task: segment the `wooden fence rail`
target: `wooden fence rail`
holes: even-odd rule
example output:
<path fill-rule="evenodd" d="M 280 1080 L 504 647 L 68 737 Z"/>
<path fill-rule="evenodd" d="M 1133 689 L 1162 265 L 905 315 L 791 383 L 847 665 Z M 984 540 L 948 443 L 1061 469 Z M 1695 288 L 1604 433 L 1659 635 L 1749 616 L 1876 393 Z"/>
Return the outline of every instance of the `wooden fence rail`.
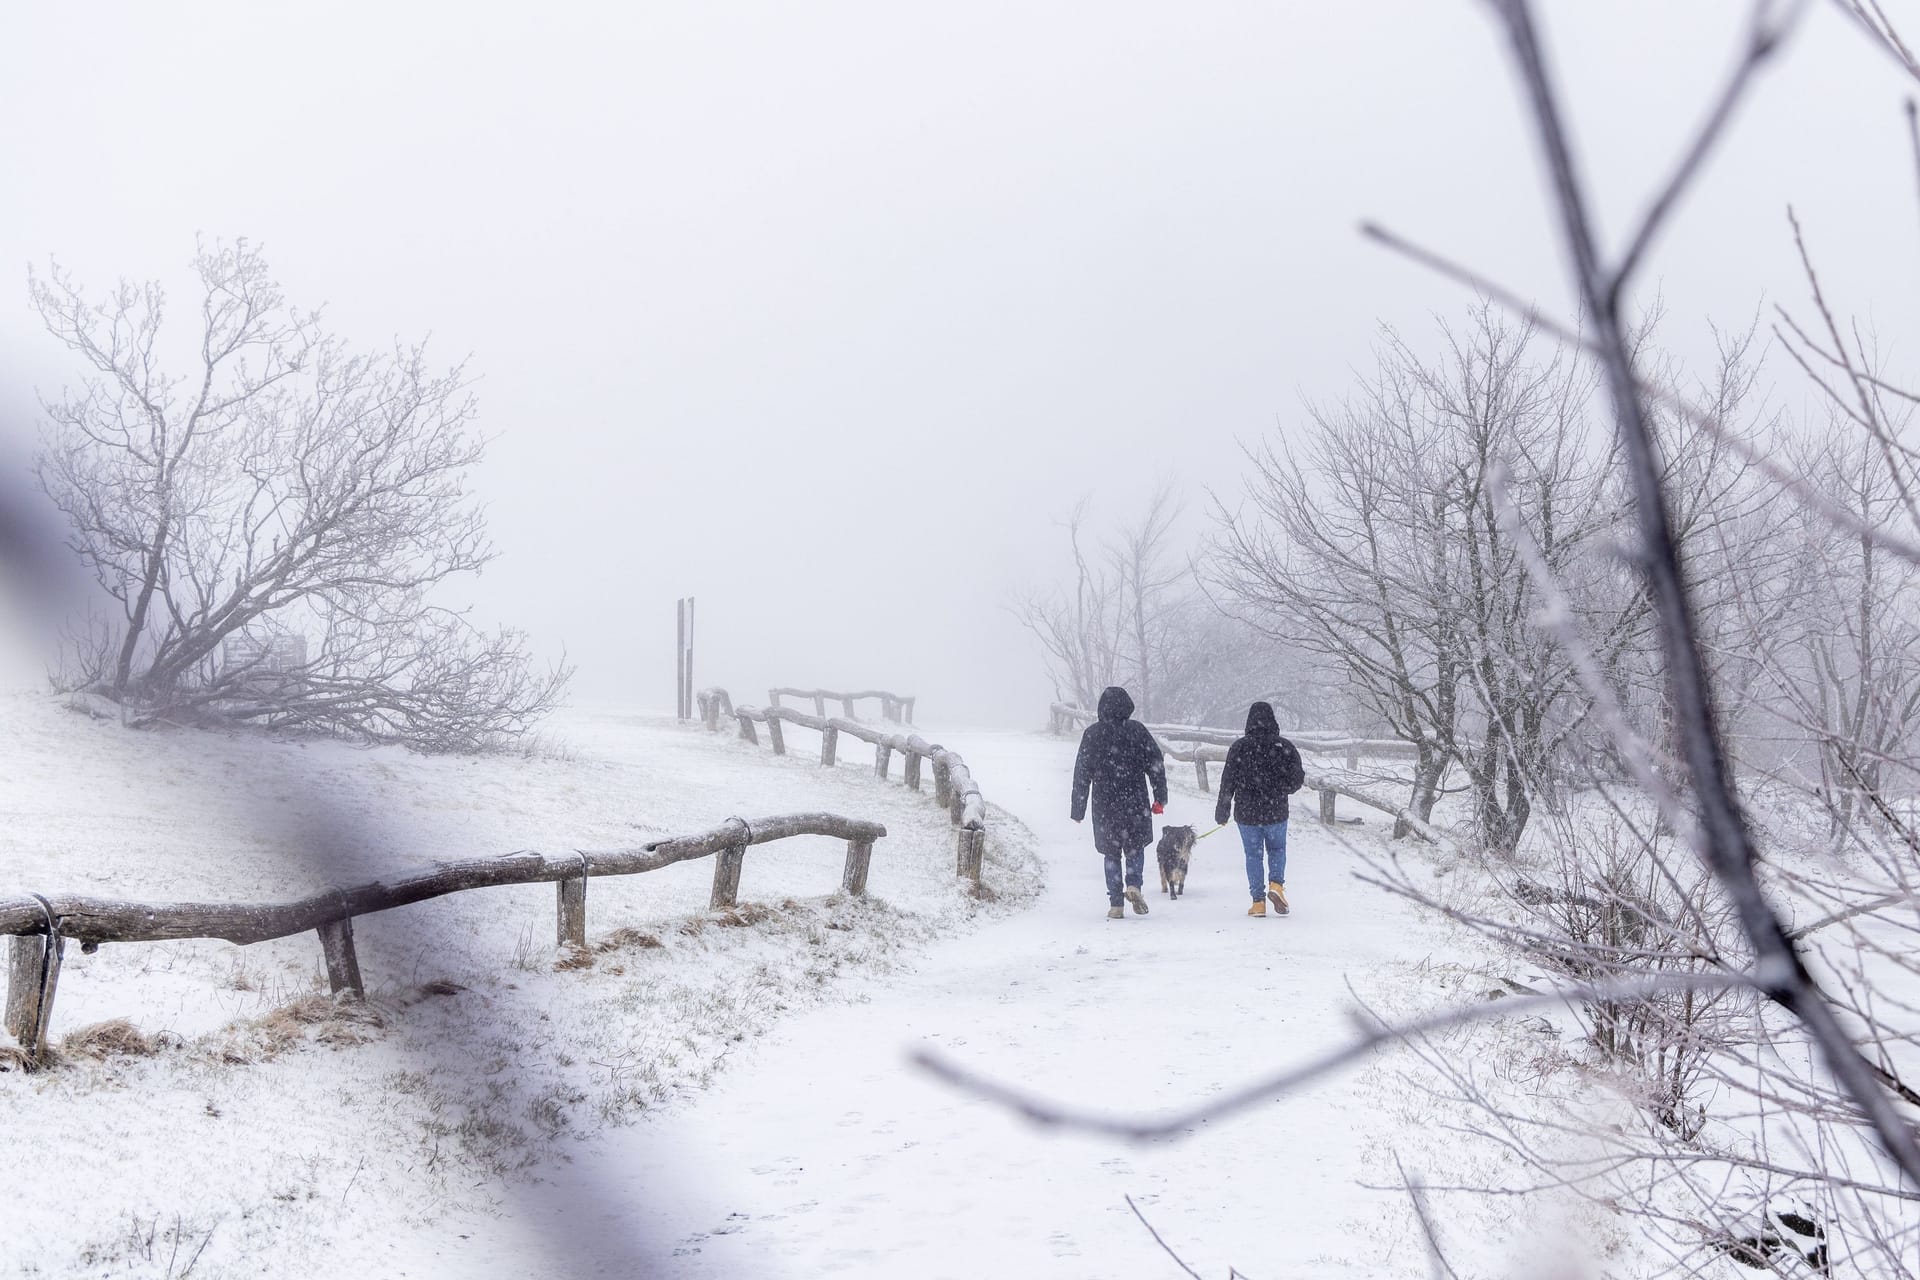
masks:
<path fill-rule="evenodd" d="M 841 891 L 864 895 L 873 844 L 887 833 L 883 824 L 819 811 L 749 819 L 735 818 L 707 831 L 654 841 L 629 849 L 548 854 L 533 851 L 431 864 L 401 878 L 326 891 L 285 903 L 143 903 L 75 895 L 0 899 L 0 935 L 12 935 L 5 1023 L 34 1063 L 43 1056 L 65 939 L 78 940 L 87 953 L 104 943 L 210 938 L 244 945 L 314 931 L 319 935 L 332 990 L 365 997 L 351 930 L 353 918 L 475 888 L 547 882 L 557 885 L 556 942 L 585 946 L 587 882 L 592 878 L 650 872 L 684 861 L 717 854 L 710 910 L 736 904 L 740 871 L 747 847 L 803 835 L 827 836 L 848 842 Z"/>
<path fill-rule="evenodd" d="M 1286 736 L 1304 753 L 1339 754 L 1352 759 L 1362 755 L 1391 758 L 1413 758 L 1416 753 L 1412 745 L 1398 739 L 1369 739 L 1331 732 L 1304 730 L 1288 732 Z M 1161 741 L 1192 742 L 1229 747 L 1241 734 L 1229 729 L 1197 726 L 1148 724 L 1147 728 Z M 1066 733 L 1078 726 L 1092 723 L 1097 717 L 1094 713 L 1070 704 L 1056 702 L 1050 705 L 1049 731 L 1057 735 Z"/>
<path fill-rule="evenodd" d="M 1230 745 L 1242 735 L 1226 730 L 1191 726 L 1147 725 L 1169 759 L 1194 764 L 1196 784 L 1204 794 L 1213 790 L 1207 765 L 1225 762 Z M 1347 781 L 1318 772 L 1308 772 L 1304 788 L 1317 792 L 1320 822 L 1330 825 L 1337 821 L 1337 797 L 1344 796 L 1396 819 L 1396 831 L 1409 830 L 1430 841 L 1438 838 L 1431 828 L 1401 806 L 1368 794 Z M 1357 767 L 1360 755 L 1412 756 L 1411 746 L 1396 740 L 1371 740 L 1327 734 L 1290 734 L 1286 735 L 1304 754 L 1319 752 L 1344 754 L 1349 771 Z M 1071 704 L 1051 703 L 1049 731 L 1057 735 L 1068 733 L 1078 724 L 1090 723 L 1098 717 Z"/>
<path fill-rule="evenodd" d="M 783 725 L 793 724 L 821 733 L 821 766 L 831 767 L 837 764 L 842 734 L 874 746 L 876 778 L 889 780 L 894 754 L 902 758 L 902 779 L 912 790 L 922 790 L 924 773 L 930 772 L 935 801 L 946 808 L 956 839 L 956 873 L 979 889 L 986 838 L 986 805 L 980 789 L 961 755 L 914 734 L 893 733 L 846 717 L 814 716 L 783 705 L 760 708 L 734 705 L 725 690 L 714 688 L 701 693 L 702 717 L 710 730 L 718 730 L 722 709 L 737 721 L 740 738 L 758 744 L 760 725 L 766 728 L 769 745 L 775 754 L 788 754 Z"/>
<path fill-rule="evenodd" d="M 828 690 L 781 687 L 769 690 L 768 707 L 775 710 L 783 709 L 782 696 L 812 700 L 816 717 L 825 717 L 827 701 L 840 702 L 844 718 L 857 721 L 856 702 L 863 699 L 880 700 L 883 720 L 912 725 L 916 698 L 881 690 L 841 692 Z"/>

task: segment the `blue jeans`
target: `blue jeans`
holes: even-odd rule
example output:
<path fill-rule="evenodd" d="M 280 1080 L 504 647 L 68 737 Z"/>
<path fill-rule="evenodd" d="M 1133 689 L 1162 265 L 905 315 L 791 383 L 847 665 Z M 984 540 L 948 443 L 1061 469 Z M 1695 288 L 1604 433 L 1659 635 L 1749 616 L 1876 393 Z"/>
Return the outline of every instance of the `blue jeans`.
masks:
<path fill-rule="evenodd" d="M 1117 906 L 1123 902 L 1123 887 L 1141 888 L 1143 884 L 1146 849 L 1128 851 L 1125 856 L 1125 872 L 1123 885 L 1122 860 L 1120 855 L 1105 855 L 1105 875 L 1110 905 Z"/>
<path fill-rule="evenodd" d="M 1272 824 L 1260 825 L 1242 823 L 1238 825 L 1245 853 L 1245 863 L 1251 897 L 1255 900 L 1263 898 L 1268 880 L 1285 883 L 1287 821 Z"/>

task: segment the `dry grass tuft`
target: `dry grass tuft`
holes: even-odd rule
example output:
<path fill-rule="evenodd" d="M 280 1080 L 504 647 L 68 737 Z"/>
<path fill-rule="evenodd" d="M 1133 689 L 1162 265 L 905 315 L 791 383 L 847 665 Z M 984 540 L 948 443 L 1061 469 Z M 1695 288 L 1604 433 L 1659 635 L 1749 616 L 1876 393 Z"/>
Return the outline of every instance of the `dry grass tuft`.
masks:
<path fill-rule="evenodd" d="M 255 1019 L 236 1020 L 213 1037 L 209 1047 L 220 1060 L 233 1064 L 260 1063 L 307 1043 L 346 1047 L 371 1042 L 385 1025 L 385 1017 L 370 1004 L 351 997 L 314 993 L 298 998 Z"/>
<path fill-rule="evenodd" d="M 158 1053 L 162 1046 L 159 1038 L 148 1036 L 124 1018 L 115 1018 L 79 1028 L 65 1035 L 60 1044 L 63 1054 L 75 1058 L 103 1059 L 122 1056 L 147 1057 Z"/>
<path fill-rule="evenodd" d="M 595 962 L 594 952 L 588 948 L 567 944 L 560 947 L 560 953 L 554 961 L 552 968 L 557 971 L 567 971 L 591 968 Z"/>
<path fill-rule="evenodd" d="M 0 1044 L 0 1072 L 11 1071 L 25 1071 L 29 1065 L 29 1059 L 24 1050 L 13 1044 Z"/>
<path fill-rule="evenodd" d="M 776 908 L 756 903 L 744 903 L 710 916 L 711 922 L 721 927 L 734 928 L 753 926 L 775 917 L 780 912 Z"/>
<path fill-rule="evenodd" d="M 625 949 L 659 949 L 665 945 L 656 934 L 623 926 L 612 931 L 594 946 L 597 951 L 604 953 Z"/>

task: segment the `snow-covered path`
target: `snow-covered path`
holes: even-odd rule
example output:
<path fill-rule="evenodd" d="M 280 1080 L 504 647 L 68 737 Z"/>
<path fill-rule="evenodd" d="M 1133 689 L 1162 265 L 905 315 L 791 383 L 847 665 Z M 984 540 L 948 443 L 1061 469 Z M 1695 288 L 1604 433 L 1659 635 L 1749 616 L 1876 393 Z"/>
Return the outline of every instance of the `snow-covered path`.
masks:
<path fill-rule="evenodd" d="M 1390 1063 L 1362 1067 L 1296 1098 L 1204 1127 L 1180 1144 L 1132 1145 L 1039 1131 L 929 1079 L 905 1064 L 907 1050 L 921 1043 L 1045 1094 L 1138 1113 L 1177 1107 L 1342 1041 L 1353 996 L 1403 981 L 1426 956 L 1436 933 L 1405 905 L 1349 876 L 1351 857 L 1311 820 L 1295 819 L 1290 849 L 1291 918 L 1247 920 L 1241 855 L 1232 827 L 1200 845 L 1187 897 L 1165 900 L 1149 865 L 1150 916 L 1107 922 L 1100 864 L 1086 831 L 1066 819 L 1072 744 L 1028 734 L 948 735 L 968 759 L 989 798 L 1032 827 L 1048 869 L 1048 889 L 1034 909 L 931 949 L 912 975 L 894 979 L 862 1003 L 807 1012 L 765 1038 L 702 1099 L 654 1122 L 616 1130 L 550 1181 L 509 1198 L 511 1219 L 436 1230 L 438 1264 L 459 1274 L 544 1275 L 557 1238 L 590 1255 L 592 1240 L 646 1240 L 650 1258 L 596 1258 L 600 1275 L 1164 1277 L 1177 1272 L 1123 1202 L 1130 1194 L 1169 1242 L 1206 1276 L 1225 1276 L 1229 1262 L 1250 1276 L 1427 1275 L 1404 1195 L 1357 1185 L 1392 1181 L 1393 1150 L 1436 1175 L 1450 1172 L 1429 1103 L 1403 1088 Z M 1211 827 L 1210 799 L 1177 789 L 1166 820 Z M 877 857 L 871 891 L 886 895 L 886 868 Z M 614 1203 L 623 1223 L 595 1222 Z"/>

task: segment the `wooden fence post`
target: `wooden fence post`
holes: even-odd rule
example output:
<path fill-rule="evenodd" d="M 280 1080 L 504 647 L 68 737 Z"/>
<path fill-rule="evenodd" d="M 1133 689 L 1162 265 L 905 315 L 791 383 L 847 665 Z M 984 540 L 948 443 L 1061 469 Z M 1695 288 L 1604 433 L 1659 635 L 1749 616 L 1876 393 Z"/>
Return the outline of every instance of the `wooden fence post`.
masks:
<path fill-rule="evenodd" d="M 853 699 L 849 697 L 844 697 L 841 699 L 845 717 L 849 720 L 857 720 L 858 718 L 855 712 Z"/>
<path fill-rule="evenodd" d="M 364 999 L 365 991 L 355 949 L 351 917 L 344 917 L 339 920 L 321 925 L 317 931 L 321 942 L 332 993 L 338 995 L 344 991 L 350 991 L 357 997 Z"/>
<path fill-rule="evenodd" d="M 716 910 L 736 905 L 740 876 L 746 850 L 745 846 L 736 846 L 723 849 L 715 855 L 715 866 L 710 904 L 710 910 Z"/>
<path fill-rule="evenodd" d="M 773 753 L 777 755 L 785 755 L 784 737 L 781 719 L 770 710 L 766 721 Z"/>
<path fill-rule="evenodd" d="M 587 877 L 583 875 L 557 881 L 557 923 L 556 938 L 559 945 L 570 945 L 582 948 L 586 947 L 586 903 Z"/>
<path fill-rule="evenodd" d="M 815 693 L 813 700 L 815 707 L 815 715 L 824 719 L 825 713 L 825 700 L 823 696 Z"/>
<path fill-rule="evenodd" d="M 821 765 L 826 766 L 833 766 L 836 762 L 838 732 L 837 728 L 829 724 L 822 732 Z"/>
<path fill-rule="evenodd" d="M 910 696 L 902 700 L 902 712 L 905 723 L 909 725 L 913 724 L 915 697 Z"/>
<path fill-rule="evenodd" d="M 37 1068 L 44 1059 L 53 1003 L 62 962 L 64 939 L 57 934 L 43 935 L 16 935 L 12 936 L 5 1024 L 24 1049 L 30 1068 Z"/>
<path fill-rule="evenodd" d="M 843 893 L 852 896 L 861 896 L 865 894 L 872 847 L 872 841 L 849 841 L 842 888 Z"/>
<path fill-rule="evenodd" d="M 891 747 L 884 742 L 876 744 L 875 774 L 877 778 L 884 781 L 888 779 L 890 771 Z"/>
<path fill-rule="evenodd" d="M 1194 762 L 1199 789 L 1204 793 L 1210 792 L 1210 787 L 1208 774 L 1207 763 L 1204 759 L 1196 755 Z"/>
<path fill-rule="evenodd" d="M 968 880 L 977 888 L 980 884 L 985 838 L 985 830 L 961 827 L 956 833 L 957 875 Z"/>
<path fill-rule="evenodd" d="M 1319 793 L 1319 819 L 1322 824 L 1333 825 L 1336 820 L 1336 807 L 1337 793 L 1331 789 L 1322 789 Z"/>
<path fill-rule="evenodd" d="M 944 807 L 950 806 L 951 788 L 951 768 L 944 760 L 936 758 L 933 765 L 934 793 L 936 802 Z"/>
<path fill-rule="evenodd" d="M 781 699 L 781 693 L 777 690 L 769 690 L 769 710 L 777 710 L 782 706 Z"/>
<path fill-rule="evenodd" d="M 739 737 L 756 745 L 758 744 L 758 737 L 752 720 L 748 718 L 745 714 L 736 712 L 739 728 Z"/>
<path fill-rule="evenodd" d="M 916 792 L 921 789 L 921 774 L 922 758 L 917 752 L 909 751 L 905 754 L 904 767 L 904 779 L 905 785 Z"/>

